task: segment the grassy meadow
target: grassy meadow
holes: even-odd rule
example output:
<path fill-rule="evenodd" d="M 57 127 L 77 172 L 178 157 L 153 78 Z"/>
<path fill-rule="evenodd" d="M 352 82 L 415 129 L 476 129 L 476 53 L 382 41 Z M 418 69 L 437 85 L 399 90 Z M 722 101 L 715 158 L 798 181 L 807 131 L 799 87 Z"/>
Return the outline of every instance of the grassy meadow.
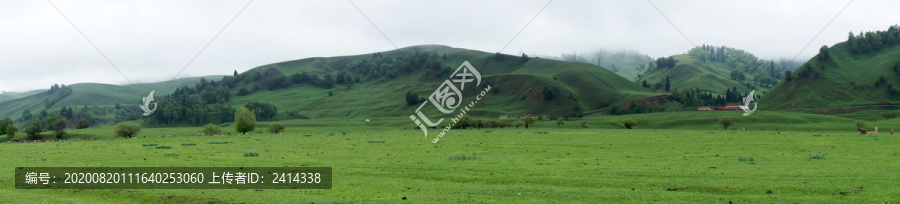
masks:
<path fill-rule="evenodd" d="M 382 203 L 408 202 L 421 203 L 499 202 L 508 203 L 597 202 L 774 203 L 851 203 L 900 202 L 900 189 L 896 188 L 900 166 L 897 145 L 900 140 L 883 129 L 880 135 L 858 135 L 851 119 L 799 113 L 784 113 L 759 111 L 748 118 L 732 111 L 738 130 L 721 130 L 707 119 L 719 117 L 723 112 L 660 113 L 623 116 L 594 116 L 571 121 L 556 129 L 556 121 L 539 121 L 532 128 L 476 129 L 452 130 L 435 145 L 418 130 L 402 128 L 410 121 L 398 119 L 377 119 L 368 124 L 361 119 L 334 119 L 281 121 L 287 128 L 283 134 L 253 133 L 246 135 L 235 134 L 232 126 L 223 127 L 227 134 L 218 136 L 187 136 L 201 132 L 200 127 L 144 128 L 135 139 L 112 138 L 113 125 L 69 131 L 86 139 L 57 142 L 21 143 L 0 143 L 0 186 L 0 202 L 101 203 Z M 16 190 L 13 186 L 13 168 L 19 166 L 50 167 L 104 166 L 167 167 L 249 166 L 266 167 L 332 167 L 334 172 L 333 189 L 300 190 L 245 189 L 148 190 L 142 189 L 100 190 Z M 625 117 L 635 118 L 639 123 L 636 129 L 628 130 L 614 124 Z M 894 120 L 870 121 L 870 125 L 889 126 Z M 156 149 L 145 144 L 169 145 L 172 149 Z M 676 119 L 684 124 L 666 124 L 662 119 Z M 244 152 L 259 152 L 259 157 L 243 157 Z M 258 129 L 269 125 L 264 122 L 258 124 Z M 581 128 L 582 121 L 590 128 Z M 668 130 L 669 125 L 680 127 Z"/>

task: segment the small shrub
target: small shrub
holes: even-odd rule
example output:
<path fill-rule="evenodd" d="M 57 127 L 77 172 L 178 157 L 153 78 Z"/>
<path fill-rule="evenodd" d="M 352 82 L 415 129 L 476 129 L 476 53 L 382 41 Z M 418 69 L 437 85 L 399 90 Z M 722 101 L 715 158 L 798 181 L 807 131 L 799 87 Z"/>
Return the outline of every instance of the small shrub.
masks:
<path fill-rule="evenodd" d="M 203 132 L 206 135 L 216 135 L 221 133 L 220 127 L 214 124 L 209 124 L 204 127 Z"/>
<path fill-rule="evenodd" d="M 137 124 L 131 123 L 119 123 L 115 129 L 114 132 L 116 136 L 124 137 L 126 138 L 130 138 L 137 134 L 137 133 L 141 131 L 141 126 Z"/>
<path fill-rule="evenodd" d="M 863 120 L 858 120 L 856 121 L 855 122 L 855 123 L 858 129 L 862 129 L 866 127 L 867 126 L 867 122 Z"/>
<path fill-rule="evenodd" d="M 474 153 L 472 154 L 464 154 L 452 155 L 448 156 L 448 160 L 462 160 L 460 161 L 476 160 L 480 158 Z"/>
<path fill-rule="evenodd" d="M 739 159 L 739 161 L 755 161 L 755 158 L 750 156 L 740 156 Z"/>
<path fill-rule="evenodd" d="M 283 132 L 283 131 L 285 128 L 281 124 L 277 123 L 272 123 L 274 124 L 271 124 L 268 130 L 271 133 L 275 133 L 275 134 Z"/>
<path fill-rule="evenodd" d="M 381 140 L 383 141 L 368 141 L 368 143 L 385 143 L 385 141 Z"/>
<path fill-rule="evenodd" d="M 156 146 L 155 149 L 169 149 L 173 148 L 169 145 L 159 145 L 161 146 Z"/>
<path fill-rule="evenodd" d="M 244 153 L 244 157 L 258 157 L 259 155 L 259 153 L 257 152 L 251 151 L 246 152 Z"/>
<path fill-rule="evenodd" d="M 726 115 L 723 115 L 723 116 L 719 118 L 718 122 L 723 128 L 727 130 L 728 128 L 729 127 L 734 125 L 734 120 L 730 117 Z"/>
<path fill-rule="evenodd" d="M 164 156 L 166 157 L 170 157 L 177 156 L 177 153 L 176 152 L 166 151 L 168 152 L 164 152 Z"/>
<path fill-rule="evenodd" d="M 808 153 L 809 159 L 825 159 L 827 158 L 828 154 L 827 152 L 820 152 L 818 153 Z"/>
<path fill-rule="evenodd" d="M 466 144 L 466 146 L 477 146 L 475 147 L 480 146 L 482 145 L 479 144 Z"/>
<path fill-rule="evenodd" d="M 232 142 L 227 141 L 211 141 L 207 143 L 210 144 L 228 144 Z"/>
<path fill-rule="evenodd" d="M 156 146 L 159 144 L 151 143 L 146 143 L 142 144 L 142 146 Z"/>
<path fill-rule="evenodd" d="M 309 134 L 304 134 L 306 135 L 301 135 L 307 137 L 313 136 Z"/>
<path fill-rule="evenodd" d="M 622 120 L 623 125 L 627 128 L 625 129 L 633 129 L 633 127 L 637 125 L 637 123 L 634 119 L 630 118 L 629 118 Z"/>
<path fill-rule="evenodd" d="M 182 146 L 196 146 L 196 143 L 181 143 Z"/>

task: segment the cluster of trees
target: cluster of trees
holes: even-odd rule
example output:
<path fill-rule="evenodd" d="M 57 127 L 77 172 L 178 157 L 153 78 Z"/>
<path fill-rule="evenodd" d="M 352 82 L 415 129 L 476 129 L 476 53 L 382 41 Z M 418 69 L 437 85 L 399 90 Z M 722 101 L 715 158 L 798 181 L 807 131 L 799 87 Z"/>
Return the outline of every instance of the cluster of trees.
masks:
<path fill-rule="evenodd" d="M 863 54 L 879 50 L 883 48 L 895 45 L 900 43 L 900 26 L 894 25 L 889 27 L 887 31 L 861 32 L 857 35 L 855 35 L 850 31 L 847 42 L 849 51 L 854 54 Z"/>
<path fill-rule="evenodd" d="M 895 86 L 893 83 L 887 83 L 885 78 L 883 77 L 885 76 L 881 76 L 877 82 L 876 80 L 876 88 L 877 86 L 886 84 L 887 86 L 887 90 L 889 95 L 893 97 L 900 97 L 900 87 Z M 895 75 L 899 78 L 900 78 L 900 63 L 896 63 L 892 68 L 894 72 Z"/>
<path fill-rule="evenodd" d="M 698 88 L 678 90 L 674 91 L 672 95 L 675 100 L 681 103 L 686 107 L 709 106 L 725 106 L 730 103 L 742 103 L 743 98 L 748 93 L 740 93 L 735 86 L 731 89 L 727 89 L 725 95 L 714 95 L 711 93 L 702 91 Z"/>
<path fill-rule="evenodd" d="M 548 87 L 544 87 L 543 90 L 543 96 L 545 100 L 551 100 L 555 98 L 555 94 L 552 88 Z"/>
<path fill-rule="evenodd" d="M 272 104 L 261 102 L 251 101 L 244 105 L 247 109 L 254 113 L 256 117 L 256 120 L 263 121 L 270 120 L 276 115 L 277 111 L 277 107 Z"/>
<path fill-rule="evenodd" d="M 648 83 L 645 79 L 643 82 L 641 86 L 645 88 L 649 88 L 653 90 L 664 90 L 668 93 L 671 89 L 671 80 L 670 76 L 667 76 L 665 80 L 662 82 L 658 82 L 652 85 L 648 84 Z"/>
<path fill-rule="evenodd" d="M 772 60 L 766 60 L 760 59 L 753 55 L 743 50 L 722 46 L 717 47 L 708 45 L 701 45 L 690 50 L 687 54 L 704 61 L 709 61 L 719 63 L 732 68 L 746 74 L 753 76 L 762 80 L 762 78 L 766 78 L 783 79 L 783 69 L 781 64 L 777 64 Z"/>
<path fill-rule="evenodd" d="M 200 125 L 205 123 L 211 119 L 216 122 L 230 122 L 233 118 L 231 117 L 234 111 L 232 107 L 227 103 L 230 99 L 230 89 L 228 83 L 224 78 L 221 82 L 211 81 L 202 78 L 199 83 L 192 87 L 185 86 L 178 88 L 171 94 L 160 98 L 157 102 L 157 111 L 147 119 L 151 123 L 163 125 L 180 124 L 184 123 L 194 125 Z"/>
<path fill-rule="evenodd" d="M 64 86 L 66 85 L 58 85 L 54 84 L 48 92 L 49 96 L 48 98 L 42 101 L 42 102 L 47 109 L 48 109 L 58 102 L 72 93 L 72 89 L 69 87 Z"/>
<path fill-rule="evenodd" d="M 73 122 L 76 129 L 83 129 L 90 126 L 90 116 L 83 111 L 76 114 L 74 107 L 67 107 L 65 106 L 56 111 L 49 112 L 45 109 L 35 114 L 31 113 L 30 109 L 23 110 L 22 117 L 20 118 L 20 122 L 29 124 L 26 127 L 25 132 L 28 136 L 28 139 L 40 139 L 39 133 L 48 130 L 53 130 L 55 137 L 59 139 L 63 138 L 66 134 L 65 130 L 72 126 Z M 12 120 L 10 120 L 8 124 L 12 124 Z M 4 124 L 0 124 L 0 126 L 5 126 Z"/>
<path fill-rule="evenodd" d="M 418 94 L 419 93 L 413 93 L 410 91 L 409 90 L 406 94 L 405 98 L 407 105 L 414 105 L 426 100 L 425 98 L 420 98 Z"/>
<path fill-rule="evenodd" d="M 349 74 L 359 76 L 352 79 L 355 81 L 364 81 L 383 78 L 392 78 L 396 77 L 398 73 L 408 73 L 418 69 L 424 68 L 428 72 L 450 72 L 449 68 L 441 70 L 440 58 L 447 59 L 445 54 L 442 58 L 435 52 L 421 52 L 417 51 L 404 56 L 396 57 L 385 56 L 381 53 L 374 53 L 371 59 L 363 59 L 352 62 L 346 65 L 345 70 L 349 70 Z M 347 81 L 345 77 L 344 81 Z"/>
<path fill-rule="evenodd" d="M 498 128 L 513 127 L 517 128 L 521 126 L 528 128 L 532 126 L 536 121 L 536 119 L 531 117 L 525 117 L 521 119 L 517 120 L 505 120 L 487 121 L 483 119 L 474 119 L 467 115 L 463 115 L 457 123 L 451 127 L 455 129 L 480 128 L 486 128 L 493 127 Z M 564 124 L 564 122 L 557 121 L 557 126 Z"/>
<path fill-rule="evenodd" d="M 148 122 L 161 125 L 183 124 L 200 125 L 210 122 L 221 123 L 234 121 L 235 110 L 229 103 L 231 97 L 230 92 L 230 86 L 237 85 L 241 83 L 249 84 L 263 80 L 262 78 L 257 78 L 250 75 L 239 75 L 235 77 L 225 77 L 219 82 L 202 79 L 193 87 L 184 86 L 175 90 L 172 94 L 162 97 L 157 103 L 158 108 L 156 112 L 148 118 Z M 271 120 L 277 113 L 277 107 L 272 104 L 252 101 L 244 105 L 245 107 L 257 113 L 258 120 Z M 241 91 L 247 91 L 243 87 Z"/>
<path fill-rule="evenodd" d="M 657 59 L 655 64 L 657 69 L 666 69 L 671 68 L 675 66 L 677 62 L 677 60 L 675 60 L 673 56 L 668 56 L 670 57 L 661 57 Z"/>
<path fill-rule="evenodd" d="M 737 70 L 733 70 L 730 74 L 730 78 L 733 80 L 740 82 L 746 80 L 746 76 L 741 71 Z"/>
<path fill-rule="evenodd" d="M 15 127 L 15 125 L 13 123 L 12 119 L 11 119 L 7 117 L 1 120 L 0 121 L 0 135 L 8 134 L 7 133 L 8 126 L 9 127 Z"/>
<path fill-rule="evenodd" d="M 648 104 L 639 104 L 635 101 L 631 101 L 629 105 L 623 108 L 620 108 L 616 106 L 612 106 L 609 110 L 610 114 L 616 115 L 633 114 L 639 114 L 646 113 L 661 112 L 665 111 L 665 108 L 661 106 Z"/>

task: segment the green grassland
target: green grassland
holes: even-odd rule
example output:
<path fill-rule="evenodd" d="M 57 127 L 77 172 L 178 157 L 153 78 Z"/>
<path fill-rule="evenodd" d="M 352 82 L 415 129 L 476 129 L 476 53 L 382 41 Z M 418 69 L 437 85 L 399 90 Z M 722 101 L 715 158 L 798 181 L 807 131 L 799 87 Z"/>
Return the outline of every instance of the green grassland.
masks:
<path fill-rule="evenodd" d="M 24 143 L 0 143 L 0 165 L 8 167 L 0 169 L 0 202 L 105 203 L 183 203 L 301 203 L 413 202 L 419 203 L 502 202 L 637 202 L 836 203 L 896 202 L 900 192 L 895 186 L 900 179 L 896 173 L 900 168 L 897 146 L 899 139 L 885 132 L 877 136 L 860 135 L 855 131 L 832 129 L 839 124 L 852 129 L 852 123 L 835 117 L 799 113 L 779 114 L 761 111 L 747 117 L 739 116 L 739 112 L 730 112 L 738 125 L 755 128 L 748 131 L 718 130 L 714 123 L 702 118 L 717 117 L 726 112 L 643 114 L 630 116 L 643 123 L 632 131 L 613 125 L 602 125 L 622 118 L 598 116 L 569 121 L 558 130 L 554 121 L 540 121 L 532 128 L 476 129 L 452 130 L 436 145 L 421 136 L 421 131 L 394 125 L 410 123 L 403 118 L 385 118 L 366 123 L 361 120 L 335 119 L 281 121 L 287 128 L 284 134 L 234 134 L 233 127 L 222 127 L 232 135 L 208 136 L 185 136 L 201 132 L 199 127 L 146 128 L 134 139 L 111 138 L 113 126 L 103 126 L 69 132 L 95 138 L 60 142 Z M 319 190 L 225 189 L 161 190 L 121 189 L 117 190 L 13 190 L 13 166 L 104 166 L 167 167 L 248 166 L 271 167 L 289 166 L 332 167 L 334 172 L 333 189 Z M 639 129 L 666 126 L 662 118 L 674 118 L 697 125 L 682 129 Z M 762 122 L 752 124 L 751 117 L 777 124 L 795 122 L 782 128 L 805 126 L 823 129 L 774 131 L 774 127 Z M 147 143 L 170 145 L 172 149 L 161 150 L 142 146 Z M 826 159 L 811 159 L 809 154 L 828 152 Z M 242 157 L 246 151 L 259 152 L 260 157 Z M 461 155 L 471 155 L 472 160 L 456 160 Z M 899 122 L 894 120 L 876 121 L 881 125 Z M 208 144 L 214 141 L 229 141 L 229 144 Z M 580 128 L 580 122 L 587 122 L 588 129 Z M 178 156 L 166 156 L 164 152 L 176 152 Z M 181 147 L 180 143 L 197 143 Z M 269 123 L 259 123 L 260 129 Z"/>

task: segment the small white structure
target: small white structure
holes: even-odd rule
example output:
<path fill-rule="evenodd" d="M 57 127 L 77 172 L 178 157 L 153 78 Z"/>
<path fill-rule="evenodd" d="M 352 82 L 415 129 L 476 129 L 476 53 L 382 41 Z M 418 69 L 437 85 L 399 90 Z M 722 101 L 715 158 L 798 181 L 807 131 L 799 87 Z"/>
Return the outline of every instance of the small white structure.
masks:
<path fill-rule="evenodd" d="M 367 122 L 367 123 L 371 121 L 368 119 L 366 119 L 365 122 Z"/>

